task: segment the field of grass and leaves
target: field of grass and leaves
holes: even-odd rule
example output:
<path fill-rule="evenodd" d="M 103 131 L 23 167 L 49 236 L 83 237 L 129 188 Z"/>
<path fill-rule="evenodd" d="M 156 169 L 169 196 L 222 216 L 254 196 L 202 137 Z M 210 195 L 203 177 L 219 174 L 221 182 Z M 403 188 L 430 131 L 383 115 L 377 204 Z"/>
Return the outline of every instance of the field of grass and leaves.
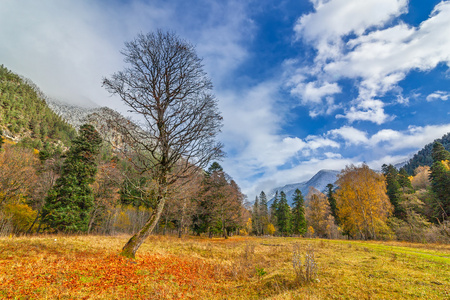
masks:
<path fill-rule="evenodd" d="M 401 243 L 397 242 L 373 242 L 285 238 L 234 237 L 227 239 L 183 238 L 151 236 L 138 251 L 136 260 L 130 260 L 116 255 L 129 237 L 125 236 L 42 236 L 38 237 L 0 237 L 0 298 L 11 299 L 450 299 L 450 245 Z M 298 282 L 292 263 L 295 250 L 304 255 L 308 249 L 313 249 L 315 262 L 318 268 L 317 277 L 310 282 Z"/>

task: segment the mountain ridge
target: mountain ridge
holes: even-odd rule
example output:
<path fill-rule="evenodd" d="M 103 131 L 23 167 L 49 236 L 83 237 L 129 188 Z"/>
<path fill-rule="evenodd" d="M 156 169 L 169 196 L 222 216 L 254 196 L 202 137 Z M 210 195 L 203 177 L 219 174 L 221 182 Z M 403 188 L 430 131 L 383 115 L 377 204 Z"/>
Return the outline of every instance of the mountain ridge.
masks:
<path fill-rule="evenodd" d="M 289 205 L 292 206 L 292 201 L 295 190 L 299 189 L 304 197 L 307 195 L 310 187 L 314 187 L 321 192 L 324 192 L 328 184 L 335 184 L 337 180 L 337 176 L 341 172 L 336 170 L 324 169 L 320 170 L 313 176 L 309 180 L 302 182 L 298 183 L 288 184 L 284 186 L 275 188 L 268 193 L 267 198 L 271 200 L 268 201 L 269 206 L 273 202 L 276 191 L 280 192 L 283 191 L 286 195 L 287 200 Z"/>

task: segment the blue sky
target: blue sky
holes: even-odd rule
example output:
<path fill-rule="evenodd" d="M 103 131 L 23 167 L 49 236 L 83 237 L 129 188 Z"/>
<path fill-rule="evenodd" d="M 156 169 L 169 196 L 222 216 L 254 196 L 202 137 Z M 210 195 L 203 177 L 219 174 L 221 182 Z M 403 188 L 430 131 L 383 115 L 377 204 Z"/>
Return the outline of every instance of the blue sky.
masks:
<path fill-rule="evenodd" d="M 345 165 L 365 162 L 377 170 L 384 163 L 397 163 L 405 160 L 426 144 L 450 131 L 450 1 L 365 0 L 229 1 L 143 1 L 114 1 L 0 0 L 0 63 L 35 82 L 46 94 L 73 103 L 109 106 L 123 112 L 127 109 L 115 98 L 111 98 L 101 86 L 101 78 L 124 68 L 120 52 L 125 41 L 132 40 L 137 34 L 161 29 L 173 31 L 194 44 L 212 80 L 224 119 L 224 127 L 220 138 L 225 145 L 227 158 L 221 163 L 251 200 L 261 191 L 287 184 L 307 180 L 321 169 L 343 169 Z"/>

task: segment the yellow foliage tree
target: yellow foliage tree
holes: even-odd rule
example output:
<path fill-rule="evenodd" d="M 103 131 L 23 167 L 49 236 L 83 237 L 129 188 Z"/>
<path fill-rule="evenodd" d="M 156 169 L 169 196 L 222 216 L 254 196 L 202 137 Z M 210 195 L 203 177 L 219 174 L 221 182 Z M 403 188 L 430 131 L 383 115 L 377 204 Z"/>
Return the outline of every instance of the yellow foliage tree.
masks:
<path fill-rule="evenodd" d="M 393 211 L 393 208 L 386 193 L 386 184 L 383 176 L 370 169 L 367 165 L 363 164 L 360 168 L 353 165 L 349 166 L 342 170 L 338 178 L 337 184 L 340 187 L 336 194 L 338 213 L 344 231 L 355 237 L 359 237 L 363 239 L 377 239 L 380 234 L 389 230 L 386 224 L 387 219 Z"/>
<path fill-rule="evenodd" d="M 428 166 L 420 166 L 415 169 L 415 176 L 411 179 L 411 183 L 414 189 L 417 190 L 422 189 L 426 189 L 431 186 L 431 183 L 429 179 L 430 173 L 430 167 Z"/>
<path fill-rule="evenodd" d="M 313 228 L 315 233 L 320 237 L 325 237 L 327 234 L 328 217 L 331 215 L 331 211 L 327 197 L 322 193 L 313 187 L 310 187 L 306 200 L 307 205 L 306 210 L 306 219 L 309 226 Z"/>
<path fill-rule="evenodd" d="M 265 229 L 266 229 L 267 234 L 272 235 L 276 232 L 275 226 L 271 223 L 269 223 L 267 224 Z"/>

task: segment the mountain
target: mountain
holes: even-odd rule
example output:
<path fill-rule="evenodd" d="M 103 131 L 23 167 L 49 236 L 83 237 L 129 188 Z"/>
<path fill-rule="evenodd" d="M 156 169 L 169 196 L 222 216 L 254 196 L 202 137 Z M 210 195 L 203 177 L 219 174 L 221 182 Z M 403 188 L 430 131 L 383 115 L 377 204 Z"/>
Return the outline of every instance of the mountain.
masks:
<path fill-rule="evenodd" d="M 85 107 L 69 104 L 53 99 L 47 99 L 47 102 L 50 108 L 67 122 L 77 129 L 82 125 L 87 123 L 93 125 L 101 135 L 103 139 L 112 145 L 113 150 L 125 149 L 126 139 L 123 132 L 122 134 L 119 129 L 127 128 L 125 131 L 142 131 L 137 125 L 130 120 L 126 118 L 116 111 L 107 107 Z M 122 126 L 117 127 L 118 123 Z"/>
<path fill-rule="evenodd" d="M 110 108 L 104 107 L 84 107 L 70 104 L 48 97 L 30 80 L 14 73 L 0 64 L 0 129 L 5 137 L 14 142 L 18 142 L 30 147 L 40 150 L 49 142 L 53 144 L 69 146 L 71 141 L 76 135 L 76 130 L 85 123 L 91 124 L 101 133 L 102 137 L 112 145 L 114 149 L 123 149 L 125 144 L 123 135 L 115 128 L 118 123 L 124 125 L 129 130 L 138 130 L 135 124 Z"/>
<path fill-rule="evenodd" d="M 86 120 L 90 114 L 97 113 L 101 111 L 101 107 L 83 107 L 76 105 L 70 104 L 54 99 L 50 98 L 46 98 L 46 102 L 50 109 L 53 111 L 68 123 L 78 130 L 81 125 L 86 124 Z"/>
<path fill-rule="evenodd" d="M 58 115 L 53 112 L 48 106 L 45 100 L 45 97 L 36 85 L 30 81 L 17 75 L 1 65 L 0 68 L 0 130 L 2 130 L 5 137 L 14 142 L 21 142 L 31 147 L 38 149 L 42 148 L 44 144 L 48 143 L 69 145 L 71 140 L 76 135 L 76 131 Z"/>
<path fill-rule="evenodd" d="M 410 175 L 414 175 L 414 170 L 419 166 L 432 166 L 433 160 L 431 154 L 434 142 L 433 142 L 426 145 L 406 163 L 403 167 Z M 434 140 L 439 142 L 443 145 L 446 150 L 450 151 L 450 133 L 446 133 L 442 138 Z"/>
<path fill-rule="evenodd" d="M 313 187 L 322 192 L 325 192 L 326 186 L 330 183 L 334 185 L 337 179 L 337 175 L 341 172 L 334 170 L 321 170 L 316 174 L 309 180 L 301 183 L 289 184 L 282 187 L 278 187 L 270 191 L 267 197 L 269 200 L 269 205 L 273 202 L 276 191 L 280 192 L 283 191 L 286 195 L 289 205 L 292 206 L 292 200 L 295 190 L 299 189 L 305 198 L 308 193 L 309 187 Z"/>

